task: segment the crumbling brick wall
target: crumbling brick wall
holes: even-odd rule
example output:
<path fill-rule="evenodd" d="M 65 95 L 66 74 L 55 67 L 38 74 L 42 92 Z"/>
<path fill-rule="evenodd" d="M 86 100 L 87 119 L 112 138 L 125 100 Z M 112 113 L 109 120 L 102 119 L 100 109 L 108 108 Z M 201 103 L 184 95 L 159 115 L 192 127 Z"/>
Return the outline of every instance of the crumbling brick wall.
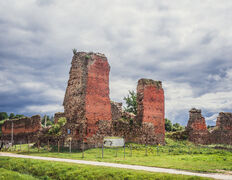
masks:
<path fill-rule="evenodd" d="M 30 118 L 28 117 L 26 117 L 18 119 L 10 120 L 6 120 L 2 126 L 2 140 L 10 142 L 11 140 L 12 128 L 13 126 L 13 140 L 15 144 L 31 142 L 36 142 L 39 131 L 42 129 L 41 122 L 41 118 L 39 115 L 35 115 Z"/>
<path fill-rule="evenodd" d="M 188 124 L 186 128 L 187 136 L 188 136 L 188 140 L 193 142 L 197 144 L 232 144 L 232 113 L 230 113 L 220 112 L 218 117 L 217 120 L 215 128 L 209 132 L 206 126 L 205 120 L 202 116 L 201 114 L 201 110 L 193 108 L 189 112 L 189 119 Z"/>
<path fill-rule="evenodd" d="M 111 101 L 111 107 L 112 119 L 113 121 L 121 118 L 122 116 L 123 111 L 122 108 L 122 103 L 119 103 Z"/>
<path fill-rule="evenodd" d="M 232 144 L 232 113 L 230 113 L 220 112 L 218 117 L 217 119 L 216 126 L 211 133 L 210 140 L 212 145 L 213 144 Z"/>
<path fill-rule="evenodd" d="M 91 53 L 79 52 L 73 55 L 72 64 L 70 71 L 70 76 L 67 87 L 63 105 L 64 105 L 64 112 L 67 119 L 67 124 L 64 129 L 64 134 L 73 139 L 79 141 L 86 141 L 84 142 L 92 141 L 96 138 L 104 138 L 98 134 L 102 134 L 101 127 L 103 123 L 105 127 L 104 135 L 108 133 L 109 128 L 111 128 L 111 106 L 109 96 L 109 75 L 110 67 L 108 63 L 107 59 L 103 54 L 97 53 Z M 71 134 L 67 135 L 67 129 L 71 129 Z"/>
<path fill-rule="evenodd" d="M 162 82 L 160 81 L 156 81 L 149 79 L 141 79 L 138 81 L 137 90 L 137 105 L 138 103 L 137 114 L 138 112 L 136 119 L 138 125 L 142 125 L 143 128 L 142 133 L 148 134 L 145 136 L 153 137 L 155 142 L 152 143 L 157 143 L 164 144 L 165 140 L 165 124 L 164 115 L 165 111 L 164 106 L 164 92 L 162 86 Z M 154 134 L 150 134 L 146 133 L 146 129 L 152 129 L 153 133 Z"/>
<path fill-rule="evenodd" d="M 191 141 L 197 144 L 209 144 L 209 130 L 208 132 L 205 121 L 205 118 L 202 116 L 201 111 L 202 110 L 193 108 L 189 111 L 189 119 L 188 124 L 186 128 L 186 130 L 188 133 L 188 137 L 189 141 Z"/>
<path fill-rule="evenodd" d="M 164 144 L 165 142 L 164 137 L 165 139 L 164 112 L 164 92 L 162 88 L 162 85 L 160 81 L 156 81 L 149 79 L 139 79 L 137 87 L 137 92 L 138 114 L 136 117 L 134 114 L 126 112 L 122 110 L 118 103 L 113 103 L 112 108 L 113 106 L 112 116 L 113 120 L 113 135 L 118 136 L 124 137 L 127 142 L 132 142 L 144 144 Z"/>

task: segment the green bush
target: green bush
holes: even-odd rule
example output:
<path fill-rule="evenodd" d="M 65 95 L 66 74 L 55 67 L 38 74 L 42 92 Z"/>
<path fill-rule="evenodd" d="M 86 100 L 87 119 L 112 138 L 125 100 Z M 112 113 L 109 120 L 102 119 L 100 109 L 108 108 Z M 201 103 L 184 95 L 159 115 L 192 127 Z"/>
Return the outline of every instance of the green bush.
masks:
<path fill-rule="evenodd" d="M 49 130 L 49 134 L 57 136 L 61 135 L 61 128 L 65 125 L 67 121 L 65 117 L 61 117 L 61 119 L 60 117 L 57 123 L 52 125 L 52 126 Z"/>

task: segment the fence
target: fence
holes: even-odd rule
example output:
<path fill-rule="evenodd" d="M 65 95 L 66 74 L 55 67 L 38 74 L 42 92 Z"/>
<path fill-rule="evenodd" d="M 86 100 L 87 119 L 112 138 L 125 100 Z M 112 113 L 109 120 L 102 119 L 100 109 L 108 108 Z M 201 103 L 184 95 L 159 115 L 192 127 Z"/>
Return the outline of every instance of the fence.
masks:
<path fill-rule="evenodd" d="M 181 155 L 186 154 L 190 155 L 199 154 L 209 154 L 220 153 L 227 150 L 218 150 L 213 148 L 201 146 L 197 146 L 177 145 L 158 146 L 131 144 L 131 143 L 124 145 L 124 147 L 118 147 L 112 148 L 104 147 L 103 144 L 92 144 L 91 146 L 96 148 L 88 148 L 87 144 L 82 144 L 81 148 L 79 148 L 72 146 L 72 142 L 70 142 L 64 146 L 58 141 L 56 145 L 51 145 L 49 140 L 46 145 L 42 146 L 41 147 L 39 143 L 35 144 L 21 144 L 9 146 L 5 145 L 2 149 L 2 151 L 20 152 L 27 153 L 37 153 L 41 152 L 48 153 L 62 153 L 67 154 L 76 153 L 78 157 L 85 158 L 91 157 L 100 158 L 111 158 L 113 157 L 118 158 L 141 157 L 151 156 L 172 155 Z"/>

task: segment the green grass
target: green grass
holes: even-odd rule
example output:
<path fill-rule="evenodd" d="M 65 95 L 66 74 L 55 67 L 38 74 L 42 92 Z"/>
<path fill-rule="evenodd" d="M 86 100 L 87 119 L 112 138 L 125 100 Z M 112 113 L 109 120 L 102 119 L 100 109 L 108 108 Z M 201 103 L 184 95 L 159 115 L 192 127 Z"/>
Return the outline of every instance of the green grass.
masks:
<path fill-rule="evenodd" d="M 116 168 L 104 167 L 85 165 L 81 165 L 69 163 L 53 162 L 38 160 L 24 159 L 18 158 L 0 157 L 0 177 L 3 176 L 3 179 L 12 172 L 12 177 L 13 177 L 13 174 L 24 177 L 30 179 L 34 177 L 40 179 L 60 179 L 64 180 L 68 179 L 73 180 L 77 179 L 80 180 L 84 179 L 99 180 L 123 179 L 127 180 L 134 179 L 146 179 L 169 180 L 185 180 L 210 179 L 208 178 L 204 178 L 193 176 L 177 175 L 161 173 L 153 173 L 142 171 L 138 171 L 123 169 Z M 2 174 L 2 167 L 4 172 L 2 176 Z M 11 178 L 14 179 L 20 179 L 20 178 Z M 27 176 L 23 174 L 29 174 Z"/>
<path fill-rule="evenodd" d="M 33 156 L 55 157 L 73 159 L 80 159 L 96 161 L 103 162 L 109 162 L 127 164 L 140 165 L 158 167 L 178 169 L 194 171 L 205 172 L 219 172 L 222 170 L 228 171 L 232 171 L 232 152 L 224 150 L 211 148 L 207 146 L 196 146 L 191 143 L 187 141 L 176 141 L 166 138 L 166 146 L 147 146 L 135 144 L 128 144 L 125 155 L 125 160 L 124 157 L 124 148 L 112 149 L 104 149 L 104 156 L 102 159 L 102 149 L 100 148 L 89 149 L 84 151 L 84 158 L 82 158 L 83 155 L 81 151 L 76 151 L 69 153 L 67 148 L 62 150 L 66 152 L 58 153 L 56 152 L 56 148 L 54 148 L 50 151 L 46 151 L 46 147 L 38 152 L 38 148 L 30 148 L 29 154 L 27 145 L 22 146 L 22 152 L 18 152 L 16 153 L 35 155 Z M 132 150 L 132 157 L 130 153 L 130 146 Z"/>
<path fill-rule="evenodd" d="M 35 178 L 29 175 L 25 174 L 23 174 L 13 171 L 2 168 L 0 168 L 0 180 L 37 180 L 37 178 Z"/>

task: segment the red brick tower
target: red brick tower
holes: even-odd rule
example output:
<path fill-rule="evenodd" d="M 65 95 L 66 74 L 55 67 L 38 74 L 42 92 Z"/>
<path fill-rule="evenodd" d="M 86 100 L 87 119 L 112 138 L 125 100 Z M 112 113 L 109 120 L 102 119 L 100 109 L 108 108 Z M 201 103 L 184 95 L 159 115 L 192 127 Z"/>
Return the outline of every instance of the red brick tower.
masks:
<path fill-rule="evenodd" d="M 192 108 L 189 112 L 189 119 L 188 124 L 186 130 L 188 133 L 188 139 L 193 142 L 199 144 L 208 144 L 209 142 L 209 131 L 207 129 L 205 119 L 201 114 L 201 110 L 199 109 Z"/>
<path fill-rule="evenodd" d="M 64 105 L 64 112 L 67 119 L 67 124 L 66 128 L 71 130 L 70 135 L 73 139 L 79 140 L 83 140 L 88 141 L 86 139 L 90 138 L 97 133 L 99 126 L 99 121 L 106 121 L 111 122 L 111 108 L 109 96 L 109 75 L 110 67 L 108 63 L 107 58 L 103 54 L 97 53 L 93 53 L 79 52 L 73 55 L 72 64 L 70 71 L 70 76 L 67 87 L 63 105 Z"/>
<path fill-rule="evenodd" d="M 138 124 L 148 123 L 153 124 L 154 128 L 154 136 L 156 137 L 156 141 L 158 141 L 158 143 L 164 143 L 165 133 L 165 123 L 164 116 L 165 112 L 164 101 L 164 91 L 162 87 L 162 82 L 160 81 L 156 81 L 149 79 L 140 79 L 138 82 L 137 91 L 137 95 L 138 111 L 137 120 Z"/>

